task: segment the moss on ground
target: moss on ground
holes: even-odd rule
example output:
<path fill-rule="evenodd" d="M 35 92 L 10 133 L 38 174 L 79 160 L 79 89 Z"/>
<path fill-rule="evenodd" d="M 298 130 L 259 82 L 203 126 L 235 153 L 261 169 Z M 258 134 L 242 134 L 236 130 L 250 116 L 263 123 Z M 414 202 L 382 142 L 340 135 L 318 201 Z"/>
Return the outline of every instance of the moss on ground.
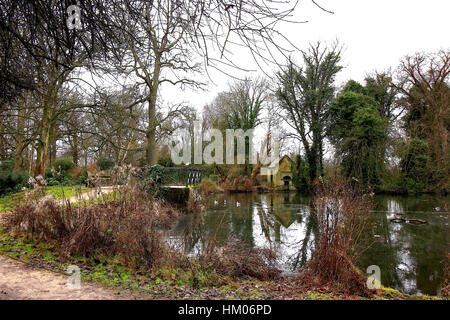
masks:
<path fill-rule="evenodd" d="M 331 292 L 301 291 L 291 296 L 284 296 L 279 290 L 280 282 L 274 281 L 261 281 L 250 278 L 234 279 L 230 277 L 219 275 L 214 269 L 201 267 L 194 262 L 190 268 L 185 269 L 169 267 L 163 267 L 153 271 L 143 270 L 137 270 L 127 267 L 119 257 L 106 257 L 99 255 L 87 257 L 75 255 L 63 259 L 59 254 L 55 246 L 41 242 L 37 243 L 20 237 L 15 239 L 6 231 L 4 227 L 0 227 L 0 254 L 5 255 L 37 267 L 61 273 L 65 273 L 69 265 L 77 265 L 81 269 L 82 280 L 98 284 L 104 287 L 139 294 L 144 298 L 187 299 L 281 299 L 285 298 L 294 299 L 321 300 L 368 299 L 363 297 L 342 295 Z M 395 289 L 383 287 L 381 296 L 375 295 L 371 299 L 391 300 L 396 299 L 445 299 L 441 297 L 429 296 L 412 296 L 404 294 Z"/>
<path fill-rule="evenodd" d="M 83 193 L 88 192 L 89 188 L 82 186 L 50 186 L 45 188 L 45 193 L 42 194 L 42 196 L 47 195 L 51 195 L 57 200 L 62 200 L 64 196 L 66 198 L 70 198 L 74 196 L 79 192 Z M 26 192 L 27 191 L 22 191 L 10 194 L 9 194 L 0 198 L 0 212 L 8 211 L 12 209 L 23 202 Z"/>

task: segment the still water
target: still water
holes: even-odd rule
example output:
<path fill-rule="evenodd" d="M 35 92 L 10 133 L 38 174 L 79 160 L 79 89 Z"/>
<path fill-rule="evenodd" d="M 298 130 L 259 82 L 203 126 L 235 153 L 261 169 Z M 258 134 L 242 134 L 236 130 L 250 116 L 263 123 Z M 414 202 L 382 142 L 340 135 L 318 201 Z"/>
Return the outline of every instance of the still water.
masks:
<path fill-rule="evenodd" d="M 311 209 L 311 198 L 295 193 L 241 193 L 237 194 L 221 194 L 209 196 L 205 199 L 206 205 L 206 214 L 185 215 L 170 233 L 171 240 L 182 244 L 187 254 L 196 254 L 205 247 L 209 239 L 215 238 L 219 245 L 234 237 L 244 241 L 254 247 L 265 247 L 273 249 L 278 254 L 280 267 L 287 273 L 296 273 L 308 260 L 318 234 L 317 221 Z M 448 199 L 444 197 L 429 196 L 411 197 L 387 196 L 376 196 L 376 207 L 372 215 L 364 238 L 370 245 L 360 258 L 360 269 L 364 270 L 371 265 L 378 265 L 381 270 L 381 281 L 383 285 L 395 288 L 409 294 L 439 294 L 443 276 L 443 266 L 449 246 L 449 213 L 444 211 Z M 412 217 L 427 220 L 428 224 L 418 225 L 389 222 L 396 214 L 405 217 Z"/>

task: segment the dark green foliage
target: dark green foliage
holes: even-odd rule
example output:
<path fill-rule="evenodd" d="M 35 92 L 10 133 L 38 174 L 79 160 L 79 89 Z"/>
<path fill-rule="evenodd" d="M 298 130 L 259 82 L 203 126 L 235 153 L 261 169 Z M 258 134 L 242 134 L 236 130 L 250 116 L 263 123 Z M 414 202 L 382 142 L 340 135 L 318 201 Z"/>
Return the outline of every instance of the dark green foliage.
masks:
<path fill-rule="evenodd" d="M 14 161 L 12 160 L 4 160 L 0 162 L 0 172 L 12 172 L 14 168 Z"/>
<path fill-rule="evenodd" d="M 114 167 L 115 164 L 113 160 L 106 158 L 99 158 L 96 163 L 99 169 L 102 170 L 108 170 Z"/>
<path fill-rule="evenodd" d="M 386 136 L 386 122 L 380 115 L 375 100 L 368 96 L 352 91 L 344 92 L 334 100 L 330 109 L 330 120 L 328 128 L 328 134 L 331 141 L 335 146 L 337 155 L 341 157 L 344 177 L 355 178 L 366 184 L 376 185 L 380 183 L 380 178 L 383 168 L 383 157 L 379 156 L 384 152 L 383 147 Z M 354 82 L 348 87 L 355 87 Z"/>
<path fill-rule="evenodd" d="M 19 172 L 14 173 L 14 160 L 5 160 L 0 163 L 0 196 L 11 192 L 18 191 L 24 187 L 27 187 L 29 176 L 27 172 L 23 170 L 17 171 Z"/>
<path fill-rule="evenodd" d="M 66 186 L 74 184 L 70 176 L 66 176 L 62 174 L 53 169 L 47 168 L 45 171 L 45 177 L 46 185 L 49 186 L 53 186 L 62 185 Z"/>
<path fill-rule="evenodd" d="M 71 170 L 76 166 L 72 159 L 68 157 L 62 157 L 57 159 L 56 159 L 54 164 L 53 167 L 56 171 L 60 171 L 62 174 L 66 176 L 69 175 Z"/>
<path fill-rule="evenodd" d="M 308 164 L 306 160 L 302 159 L 300 155 L 296 155 L 294 164 L 292 165 L 294 166 L 293 171 L 293 183 L 296 189 L 300 192 L 307 192 L 308 190 L 308 183 L 309 171 Z"/>
<path fill-rule="evenodd" d="M 61 185 L 59 184 L 66 185 L 72 185 L 74 182 L 72 178 L 72 171 L 76 166 L 72 159 L 68 157 L 62 157 L 55 160 L 55 162 L 52 167 L 45 170 L 45 176 L 46 182 L 48 186 Z"/>
<path fill-rule="evenodd" d="M 343 88 L 341 93 L 350 92 L 358 93 L 361 94 L 366 95 L 367 93 L 367 91 L 365 87 L 358 82 L 353 80 L 349 80 Z"/>
<path fill-rule="evenodd" d="M 403 180 L 407 193 L 421 193 L 426 187 L 431 173 L 430 166 L 431 160 L 429 154 L 429 150 L 427 142 L 425 140 L 417 139 L 411 139 L 406 144 L 405 150 L 404 150 L 400 164 L 403 177 Z"/>
<path fill-rule="evenodd" d="M 12 192 L 18 191 L 24 187 L 26 187 L 28 182 L 29 176 L 27 172 L 23 170 L 13 173 L 14 163 L 12 160 L 6 160 L 1 162 L 0 167 L 0 196 Z"/>
<path fill-rule="evenodd" d="M 324 148 L 323 141 L 329 114 L 329 108 L 334 97 L 336 89 L 334 83 L 336 75 L 342 68 L 340 64 L 341 58 L 341 50 L 336 43 L 330 48 L 322 48 L 320 42 L 315 45 L 311 45 L 308 51 L 303 52 L 303 67 L 297 67 L 292 61 L 288 61 L 288 67 L 278 74 L 278 82 L 277 97 L 280 103 L 280 106 L 286 114 L 285 119 L 291 127 L 295 129 L 296 133 L 302 142 L 309 168 L 309 183 L 313 183 L 317 177 L 323 175 L 323 156 Z"/>
<path fill-rule="evenodd" d="M 375 75 L 367 77 L 365 80 L 365 94 L 371 97 L 377 102 L 379 111 L 381 116 L 391 122 L 398 117 L 395 111 L 398 106 L 398 90 L 392 83 L 392 76 L 388 73 L 376 73 Z"/>
<path fill-rule="evenodd" d="M 86 185 L 86 183 L 88 176 L 88 172 L 86 167 L 84 167 L 83 166 L 82 171 L 78 178 L 76 182 L 78 183 L 76 184 Z"/>
<path fill-rule="evenodd" d="M 158 165 L 165 167 L 173 167 L 174 165 L 174 164 L 169 154 L 168 156 L 164 156 L 159 158 L 158 161 Z"/>
<path fill-rule="evenodd" d="M 139 163 L 137 164 L 139 168 L 141 168 L 145 166 L 146 166 L 146 161 L 145 157 L 140 157 L 142 158 L 139 158 L 137 162 Z"/>
<path fill-rule="evenodd" d="M 152 166 L 147 166 L 142 168 L 138 174 L 138 180 L 140 189 L 149 194 L 153 196 L 158 197 L 163 196 L 166 191 L 163 187 L 162 189 L 161 186 L 172 183 L 173 184 L 172 178 L 167 168 L 160 165 L 154 165 Z"/>

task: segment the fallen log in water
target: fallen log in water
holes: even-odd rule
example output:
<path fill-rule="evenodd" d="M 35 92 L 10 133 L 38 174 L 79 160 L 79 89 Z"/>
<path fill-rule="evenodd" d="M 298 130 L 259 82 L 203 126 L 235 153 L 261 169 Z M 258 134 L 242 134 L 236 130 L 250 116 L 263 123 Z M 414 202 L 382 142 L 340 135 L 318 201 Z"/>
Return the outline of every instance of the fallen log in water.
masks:
<path fill-rule="evenodd" d="M 396 217 L 389 220 L 394 223 L 403 223 L 420 224 L 426 224 L 427 222 L 428 221 L 416 218 L 410 218 Z"/>

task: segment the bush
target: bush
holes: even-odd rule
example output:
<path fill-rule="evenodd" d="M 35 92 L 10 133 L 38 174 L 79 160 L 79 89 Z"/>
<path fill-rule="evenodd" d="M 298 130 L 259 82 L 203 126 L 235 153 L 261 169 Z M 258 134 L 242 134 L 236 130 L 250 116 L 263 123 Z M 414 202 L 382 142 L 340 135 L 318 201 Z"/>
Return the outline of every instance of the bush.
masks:
<path fill-rule="evenodd" d="M 77 181 L 81 175 L 83 171 L 84 170 L 80 167 L 77 166 L 73 168 L 71 172 L 71 176 L 73 180 Z"/>
<path fill-rule="evenodd" d="M 208 178 L 203 178 L 201 182 L 201 189 L 203 193 L 208 194 L 224 191 L 222 189 L 218 187 L 217 183 Z"/>
<path fill-rule="evenodd" d="M 76 166 L 72 159 L 68 157 L 62 157 L 57 159 L 56 159 L 53 165 L 45 170 L 45 178 L 47 185 L 51 186 L 63 184 L 61 185 L 69 185 L 73 184 L 73 171 L 76 167 Z"/>
<path fill-rule="evenodd" d="M 393 168 L 389 168 L 384 171 L 382 177 L 382 183 L 380 187 L 376 189 L 376 193 L 402 194 L 406 193 L 406 189 L 404 183 L 403 177 L 398 167 Z"/>
<path fill-rule="evenodd" d="M 108 170 L 114 167 L 115 166 L 115 162 L 113 160 L 106 158 L 99 158 L 96 163 L 98 168 L 103 171 L 104 170 Z"/>
<path fill-rule="evenodd" d="M 27 202 L 23 205 L 16 208 L 5 217 L 5 224 L 8 230 L 13 234 L 25 236 L 36 241 L 44 240 L 57 246 L 62 256 L 81 255 L 87 257 L 98 254 L 121 257 L 129 267 L 147 266 L 151 267 L 162 261 L 167 251 L 166 245 L 163 239 L 162 229 L 172 226 L 179 213 L 163 202 L 156 201 L 141 193 L 121 190 L 116 199 L 104 204 L 89 205 L 88 203 L 78 207 L 70 205 L 61 206 L 51 199 L 39 202 Z"/>
<path fill-rule="evenodd" d="M 21 190 L 23 187 L 27 187 L 28 183 L 29 176 L 27 171 L 21 170 L 15 173 L 14 172 L 14 160 L 5 160 L 0 162 L 0 196 L 9 193 Z"/>
<path fill-rule="evenodd" d="M 366 249 L 361 240 L 361 236 L 367 224 L 370 212 L 374 206 L 373 195 L 362 192 L 362 186 L 349 186 L 342 177 L 336 180 L 320 183 L 316 187 L 314 203 L 314 210 L 318 220 L 319 238 L 309 261 L 300 275 L 301 281 L 306 284 L 316 283 L 333 287 L 342 292 L 359 295 L 368 295 L 364 276 L 356 267 L 361 253 Z"/>
<path fill-rule="evenodd" d="M 11 172 L 0 171 L 0 197 L 8 193 L 19 191 L 28 185 L 28 181 L 29 177 L 28 172 L 22 170 L 15 173 Z"/>
<path fill-rule="evenodd" d="M 83 167 L 80 174 L 77 179 L 76 181 L 78 185 L 79 184 L 86 185 L 88 176 L 88 169 L 85 167 Z"/>
<path fill-rule="evenodd" d="M 56 159 L 54 164 L 53 167 L 56 171 L 60 171 L 64 176 L 70 176 L 71 172 L 76 166 L 72 159 L 68 157 L 63 157 Z"/>
<path fill-rule="evenodd" d="M 167 145 L 165 145 L 160 149 L 158 157 L 158 164 L 165 167 L 173 167 L 174 165 L 174 164 L 171 157 L 170 151 Z"/>
<path fill-rule="evenodd" d="M 94 174 L 97 170 L 97 164 L 94 162 L 90 163 L 89 163 L 86 168 L 89 173 Z"/>
<path fill-rule="evenodd" d="M 14 161 L 12 160 L 2 160 L 4 161 L 0 161 L 0 172 L 12 172 L 14 168 Z"/>
<path fill-rule="evenodd" d="M 241 176 L 231 180 L 227 178 L 222 184 L 221 186 L 225 191 L 232 192 L 248 192 L 252 191 L 254 186 L 252 180 L 246 177 Z"/>
<path fill-rule="evenodd" d="M 281 274 L 280 270 L 275 267 L 277 257 L 273 250 L 265 248 L 252 248 L 249 245 L 235 239 L 231 239 L 226 246 L 218 249 L 213 246 L 209 247 L 199 258 L 201 265 L 211 265 L 218 274 L 235 278 L 244 277 L 252 277 L 263 281 L 278 278 Z"/>
<path fill-rule="evenodd" d="M 450 253 L 447 253 L 447 258 L 444 265 L 444 279 L 443 283 L 441 287 L 441 295 L 444 297 L 449 298 L 450 296 Z"/>
<path fill-rule="evenodd" d="M 227 173 L 227 179 L 231 180 L 232 181 L 236 178 L 238 178 L 244 176 L 244 167 L 241 165 L 236 164 L 230 167 Z"/>

